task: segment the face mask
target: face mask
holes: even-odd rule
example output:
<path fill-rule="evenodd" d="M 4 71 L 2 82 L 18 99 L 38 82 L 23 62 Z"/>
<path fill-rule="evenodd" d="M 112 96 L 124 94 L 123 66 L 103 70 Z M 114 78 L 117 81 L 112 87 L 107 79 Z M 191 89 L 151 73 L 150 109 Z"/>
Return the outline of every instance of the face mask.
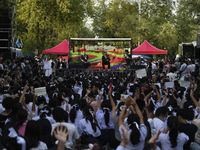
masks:
<path fill-rule="evenodd" d="M 167 118 L 166 117 L 164 119 L 160 119 L 164 122 L 165 122 Z"/>

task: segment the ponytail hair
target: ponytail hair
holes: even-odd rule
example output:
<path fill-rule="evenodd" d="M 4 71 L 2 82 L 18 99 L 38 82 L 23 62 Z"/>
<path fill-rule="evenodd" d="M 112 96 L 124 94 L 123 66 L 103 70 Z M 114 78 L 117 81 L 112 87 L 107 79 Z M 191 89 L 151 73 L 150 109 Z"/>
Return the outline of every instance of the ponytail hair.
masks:
<path fill-rule="evenodd" d="M 91 106 L 85 106 L 83 110 L 83 111 L 85 114 L 85 116 L 86 122 L 90 121 L 93 131 L 96 132 L 98 126 L 99 130 L 100 129 L 98 125 L 97 121 L 95 117 L 93 107 Z"/>
<path fill-rule="evenodd" d="M 23 125 L 24 122 L 26 122 L 28 116 L 28 112 L 24 109 L 22 108 L 18 110 L 17 114 L 16 118 L 17 116 L 17 123 L 16 123 L 18 130 L 20 126 Z"/>
<path fill-rule="evenodd" d="M 50 116 L 52 113 L 51 108 L 49 106 L 45 106 L 42 110 L 39 111 L 39 115 L 41 119 L 45 118 L 46 116 Z"/>
<path fill-rule="evenodd" d="M 109 126 L 110 112 L 109 114 L 110 110 L 110 109 L 106 107 L 103 108 L 104 115 L 106 126 Z"/>
<path fill-rule="evenodd" d="M 170 116 L 167 121 L 168 128 L 170 129 L 169 134 L 170 141 L 172 146 L 170 147 L 175 148 L 177 146 L 177 142 L 178 132 L 178 126 L 179 122 L 177 117 L 173 116 Z"/>
<path fill-rule="evenodd" d="M 140 132 L 140 127 L 139 129 L 140 121 L 139 116 L 136 114 L 133 113 L 129 115 L 127 121 L 130 129 L 132 130 L 130 136 L 130 140 L 133 145 L 135 145 L 139 143 L 140 141 L 140 135 L 141 137 Z"/>
<path fill-rule="evenodd" d="M 109 126 L 110 115 L 111 107 L 110 101 L 106 100 L 104 100 L 101 105 L 101 107 L 104 113 L 105 122 L 106 126 Z"/>
<path fill-rule="evenodd" d="M 76 113 L 78 109 L 79 111 L 79 105 L 78 104 L 74 104 L 71 109 L 70 112 L 70 119 L 72 123 L 74 123 L 77 115 L 77 113 Z"/>

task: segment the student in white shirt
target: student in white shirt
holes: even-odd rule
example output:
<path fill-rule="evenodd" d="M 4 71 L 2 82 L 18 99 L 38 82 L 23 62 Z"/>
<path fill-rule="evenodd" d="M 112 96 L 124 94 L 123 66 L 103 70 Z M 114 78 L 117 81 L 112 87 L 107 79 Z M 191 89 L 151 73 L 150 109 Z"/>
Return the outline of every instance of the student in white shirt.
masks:
<path fill-rule="evenodd" d="M 108 143 L 110 144 L 111 148 L 116 148 L 118 146 L 119 142 L 116 140 L 115 135 L 114 124 L 111 118 L 111 114 L 112 114 L 111 110 L 112 110 L 110 102 L 108 99 L 108 95 L 106 94 L 105 93 L 107 92 L 104 92 L 104 100 L 101 104 L 101 98 L 98 99 L 97 106 L 97 110 L 96 115 L 98 122 L 99 120 L 99 125 L 102 131 L 101 134 L 101 139 L 100 139 L 102 146 L 104 146 Z"/>
<path fill-rule="evenodd" d="M 101 131 L 98 123 L 96 119 L 94 111 L 92 107 L 93 106 L 85 106 L 83 110 L 83 115 L 84 113 L 85 118 L 84 118 L 79 121 L 78 128 L 77 127 L 80 137 L 81 135 L 81 140 L 82 144 L 87 144 L 87 145 L 91 143 L 92 144 L 96 143 L 101 147 L 102 147 L 99 141 L 99 139 L 101 135 Z"/>
<path fill-rule="evenodd" d="M 73 143 L 73 139 L 77 140 L 76 141 L 76 144 L 80 144 L 81 142 L 81 141 L 80 137 L 76 128 L 73 124 L 64 122 L 64 119 L 67 120 L 68 120 L 67 112 L 66 114 L 65 111 L 61 108 L 58 107 L 54 108 L 53 112 L 52 112 L 54 120 L 57 122 L 53 124 L 52 125 L 52 130 L 51 134 L 53 134 L 54 129 L 58 126 L 61 125 L 66 126 L 69 131 L 70 131 L 68 137 L 68 139 L 66 143 L 67 146 L 65 147 L 72 149 Z M 67 119 L 65 119 L 66 117 Z"/>
<path fill-rule="evenodd" d="M 156 117 L 152 119 L 150 118 L 149 117 L 148 121 L 151 127 L 151 134 L 152 136 L 156 134 L 159 130 L 164 131 L 165 126 L 164 123 L 168 114 L 168 110 L 167 107 L 159 107 L 156 111 L 155 116 Z"/>
<path fill-rule="evenodd" d="M 147 135 L 147 129 L 145 125 L 144 126 L 144 121 L 142 115 L 142 114 L 137 104 L 133 98 L 129 97 L 128 97 L 125 103 L 125 108 L 124 106 L 120 114 L 118 123 L 119 125 L 119 130 L 121 133 L 121 137 L 123 133 L 122 131 L 122 127 L 121 127 L 123 124 L 122 117 L 123 119 L 126 110 L 132 103 L 135 109 L 136 113 L 137 114 L 133 114 L 133 113 L 128 116 L 127 123 L 128 123 L 129 129 L 127 129 L 130 136 L 130 140 L 126 146 L 126 149 L 131 150 L 142 150 L 144 147 L 145 139 Z"/>
<path fill-rule="evenodd" d="M 71 103 L 71 108 L 69 114 L 70 118 L 69 116 L 69 123 L 70 123 L 74 124 L 77 129 L 78 127 L 79 122 L 83 117 L 83 115 L 81 110 L 80 109 L 80 100 L 75 99 L 75 101 L 74 99 Z"/>
<path fill-rule="evenodd" d="M 161 144 L 162 150 L 183 150 L 183 146 L 189 139 L 189 138 L 186 134 L 182 133 L 181 134 L 178 130 L 178 126 L 179 122 L 177 117 L 173 116 L 172 116 L 168 118 L 167 122 L 168 128 L 164 131 L 165 132 L 160 134 L 157 140 L 157 142 Z"/>
<path fill-rule="evenodd" d="M 47 149 L 47 145 L 43 142 L 39 140 L 41 140 L 41 133 L 40 126 L 38 122 L 33 120 L 29 120 L 26 126 L 25 135 L 29 140 L 30 141 L 30 145 L 31 149 L 29 150 L 45 150 Z"/>

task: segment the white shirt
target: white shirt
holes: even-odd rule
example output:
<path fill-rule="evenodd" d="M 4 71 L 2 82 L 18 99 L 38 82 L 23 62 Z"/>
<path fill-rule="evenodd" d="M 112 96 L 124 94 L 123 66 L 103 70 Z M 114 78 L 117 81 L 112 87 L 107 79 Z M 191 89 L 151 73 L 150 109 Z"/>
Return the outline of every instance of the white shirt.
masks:
<path fill-rule="evenodd" d="M 47 150 L 48 149 L 46 144 L 44 142 L 40 141 L 39 142 L 38 147 L 29 149 L 32 150 Z"/>
<path fill-rule="evenodd" d="M 192 65 L 188 65 L 188 75 L 192 76 L 191 75 L 190 72 L 194 72 L 195 71 L 194 67 L 195 69 L 195 64 L 190 64 Z"/>
<path fill-rule="evenodd" d="M 46 116 L 45 119 L 50 120 L 48 121 L 52 124 L 56 122 L 53 118 L 54 117 L 48 116 Z M 35 116 L 37 117 L 33 117 L 32 120 L 38 121 L 37 120 L 41 119 L 40 116 Z"/>
<path fill-rule="evenodd" d="M 51 135 L 53 135 L 53 132 L 56 127 L 61 125 L 66 126 L 68 130 L 70 130 L 68 135 L 68 139 L 66 143 L 67 146 L 66 147 L 71 149 L 73 145 L 73 139 L 77 140 L 78 138 L 79 140 L 79 135 L 77 130 L 75 126 L 73 124 L 64 122 L 60 122 L 58 123 L 59 122 L 52 124 L 52 128 Z"/>
<path fill-rule="evenodd" d="M 163 150 L 183 150 L 183 147 L 185 143 L 188 143 L 186 142 L 190 139 L 189 138 L 185 133 L 179 133 L 177 139 L 177 146 L 174 148 L 171 147 L 171 143 L 169 137 L 169 130 L 166 134 L 162 133 L 161 133 L 156 141 L 156 142 L 161 143 L 162 149 Z"/>
<path fill-rule="evenodd" d="M 152 73 L 157 69 L 156 64 L 152 63 Z"/>
<path fill-rule="evenodd" d="M 139 144 L 133 145 L 131 142 L 130 140 L 126 146 L 126 149 L 131 150 L 143 150 L 146 136 L 147 136 L 147 129 L 145 125 L 143 124 L 141 124 L 140 127 L 140 140 L 139 141 L 141 142 L 137 143 Z M 123 138 L 123 133 L 120 125 L 119 129 L 121 136 L 122 140 Z M 132 130 L 128 130 L 129 136 L 131 134 Z"/>
<path fill-rule="evenodd" d="M 186 77 L 187 77 L 188 68 L 186 64 L 185 63 L 181 65 L 180 71 L 184 71 L 181 73 L 185 73 L 181 76 Z"/>
<path fill-rule="evenodd" d="M 79 135 L 83 135 L 81 134 L 86 133 L 88 135 L 92 135 L 94 137 L 99 137 L 101 135 L 101 131 L 97 126 L 96 128 L 96 132 L 94 132 L 94 129 L 93 131 L 92 126 L 89 120 L 87 121 L 86 121 L 85 117 L 84 119 L 82 119 L 79 121 L 78 128 L 77 127 Z"/>
<path fill-rule="evenodd" d="M 82 111 L 78 110 L 77 112 L 76 110 L 76 116 L 75 121 L 76 122 L 72 123 L 69 116 L 68 122 L 74 124 L 77 129 L 78 127 L 79 122 L 82 118 L 83 120 L 83 115 Z"/>
<path fill-rule="evenodd" d="M 104 112 L 102 110 L 98 110 L 96 113 L 96 117 L 99 123 L 100 127 L 100 128 L 104 130 L 105 129 L 114 129 L 114 123 L 112 121 L 111 117 L 111 113 L 110 111 L 110 116 L 108 124 L 109 126 L 106 125 L 105 121 Z"/>
<path fill-rule="evenodd" d="M 165 128 L 164 123 L 164 122 L 157 118 L 152 118 L 154 119 L 149 118 L 148 121 L 150 125 L 151 129 L 151 136 L 155 135 L 159 130 L 164 131 L 164 126 Z"/>

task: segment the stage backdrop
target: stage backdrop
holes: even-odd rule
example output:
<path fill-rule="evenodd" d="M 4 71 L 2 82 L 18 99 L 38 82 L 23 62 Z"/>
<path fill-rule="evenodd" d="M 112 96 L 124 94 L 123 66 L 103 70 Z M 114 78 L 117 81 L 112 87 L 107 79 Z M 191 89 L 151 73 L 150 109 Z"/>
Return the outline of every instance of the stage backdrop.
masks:
<path fill-rule="evenodd" d="M 110 69 L 118 69 L 122 68 L 122 66 L 121 64 L 126 61 L 124 56 L 125 54 L 125 50 L 128 50 L 130 53 L 130 45 L 127 41 L 126 45 L 122 42 L 113 42 L 113 44 L 111 45 L 107 44 L 109 43 L 102 42 L 95 45 L 89 44 L 82 45 L 78 44 L 77 43 L 74 47 L 74 51 L 71 47 L 70 52 L 70 56 L 69 65 L 74 66 L 80 66 L 77 68 L 81 68 L 82 64 L 80 59 L 81 59 L 82 52 L 85 51 L 89 58 L 89 61 L 91 65 L 88 69 L 102 69 L 102 60 L 103 52 L 106 51 L 110 58 Z M 116 46 L 113 46 L 114 45 Z M 107 66 L 106 67 L 107 69 Z"/>

